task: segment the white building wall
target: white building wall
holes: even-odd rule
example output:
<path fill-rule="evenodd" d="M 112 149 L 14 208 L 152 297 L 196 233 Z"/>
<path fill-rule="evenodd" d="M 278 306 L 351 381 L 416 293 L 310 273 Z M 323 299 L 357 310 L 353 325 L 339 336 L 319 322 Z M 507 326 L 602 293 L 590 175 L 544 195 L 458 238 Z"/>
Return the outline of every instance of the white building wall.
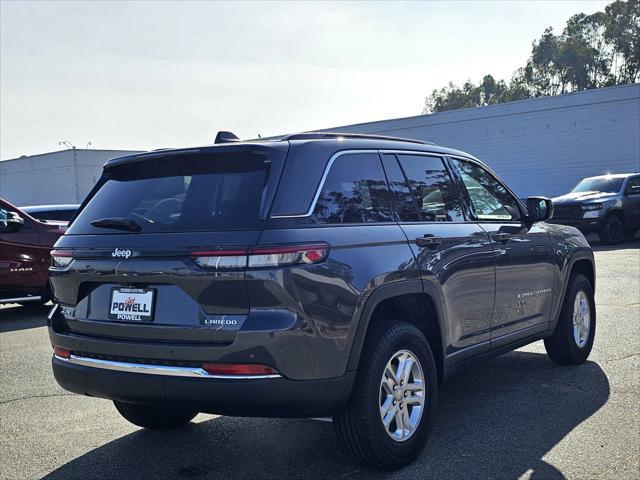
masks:
<path fill-rule="evenodd" d="M 493 168 L 519 196 L 539 195 L 556 196 L 569 190 L 583 177 L 616 172 L 620 173 L 640 171 L 640 84 L 606 88 L 553 97 L 548 97 L 475 108 L 332 128 L 326 131 L 379 134 L 433 141 L 439 145 L 460 149 L 476 156 Z"/>
<path fill-rule="evenodd" d="M 17 206 L 26 205 L 79 203 L 83 200 L 100 176 L 103 164 L 109 159 L 134 153 L 134 151 L 111 150 L 71 149 L 38 155 L 27 156 L 9 160 L 0 161 L 0 196 Z"/>

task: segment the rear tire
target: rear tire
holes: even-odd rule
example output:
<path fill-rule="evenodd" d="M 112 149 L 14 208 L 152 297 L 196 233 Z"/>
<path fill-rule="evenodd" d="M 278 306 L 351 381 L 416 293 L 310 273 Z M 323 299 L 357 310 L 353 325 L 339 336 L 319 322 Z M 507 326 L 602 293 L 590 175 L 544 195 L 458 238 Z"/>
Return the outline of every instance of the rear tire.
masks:
<path fill-rule="evenodd" d="M 116 401 L 113 401 L 118 412 L 128 421 L 138 426 L 150 429 L 166 430 L 178 428 L 187 424 L 199 413 L 188 410 L 175 409 L 133 404 Z"/>
<path fill-rule="evenodd" d="M 370 467 L 383 470 L 394 470 L 408 465 L 420 454 L 426 445 L 433 421 L 437 396 L 437 370 L 431 349 L 424 335 L 413 324 L 381 322 L 380 326 L 368 334 L 365 344 L 351 397 L 347 409 L 334 417 L 335 430 L 342 445 L 354 459 Z M 412 368 L 401 369 L 400 365 L 408 366 L 411 362 Z M 386 426 L 383 422 L 383 411 L 388 422 Z M 400 370 L 407 372 L 404 376 L 397 375 Z"/>
<path fill-rule="evenodd" d="M 572 274 L 569 280 L 559 320 L 553 335 L 544 340 L 545 348 L 550 359 L 559 365 L 577 365 L 585 362 L 591 351 L 595 337 L 596 325 L 596 312 L 592 285 L 583 274 Z"/>
<path fill-rule="evenodd" d="M 622 240 L 625 229 L 624 221 L 619 214 L 611 214 L 606 219 L 598 233 L 601 242 L 605 244 L 617 244 Z"/>

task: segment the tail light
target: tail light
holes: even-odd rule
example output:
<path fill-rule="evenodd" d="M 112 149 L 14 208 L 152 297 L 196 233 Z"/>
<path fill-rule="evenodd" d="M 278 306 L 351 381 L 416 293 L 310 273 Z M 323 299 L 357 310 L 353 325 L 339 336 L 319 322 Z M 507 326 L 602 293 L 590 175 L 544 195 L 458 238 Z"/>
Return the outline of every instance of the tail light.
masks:
<path fill-rule="evenodd" d="M 315 243 L 313 244 L 273 246 L 260 246 L 242 249 L 195 251 L 191 253 L 196 263 L 202 267 L 216 269 L 235 269 L 277 267 L 297 265 L 308 265 L 322 262 L 327 258 L 330 247 L 325 243 Z"/>
<path fill-rule="evenodd" d="M 57 268 L 63 268 L 69 265 L 73 259 L 73 255 L 71 250 L 53 250 L 50 252 L 51 260 L 51 266 Z"/>

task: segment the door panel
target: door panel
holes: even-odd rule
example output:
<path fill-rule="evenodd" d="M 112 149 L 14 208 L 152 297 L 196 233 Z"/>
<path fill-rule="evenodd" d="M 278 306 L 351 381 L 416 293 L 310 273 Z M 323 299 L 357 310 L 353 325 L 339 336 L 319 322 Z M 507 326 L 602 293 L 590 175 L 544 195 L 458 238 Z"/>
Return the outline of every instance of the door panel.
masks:
<path fill-rule="evenodd" d="M 528 227 L 518 223 L 492 223 L 484 222 L 479 224 L 488 234 L 491 239 L 495 256 L 496 272 L 496 297 L 491 329 L 493 339 L 541 324 L 548 325 L 552 304 L 554 275 L 553 254 L 548 233 L 543 227 L 535 225 Z"/>
<path fill-rule="evenodd" d="M 467 347 L 486 342 L 487 348 L 490 337 L 490 325 L 494 304 L 495 276 L 493 251 L 487 235 L 479 226 L 472 223 L 448 224 L 442 223 L 428 224 L 402 224 L 401 226 L 408 238 L 421 270 L 422 278 L 427 290 L 434 290 L 426 284 L 435 285 L 436 289 L 441 290 L 447 315 L 446 350 L 446 355 L 452 355 Z M 441 239 L 441 244 L 433 247 L 419 247 L 416 243 L 416 239 L 429 235 Z"/>
<path fill-rule="evenodd" d="M 462 352 L 480 352 L 489 348 L 490 324 L 493 308 L 495 288 L 495 271 L 493 250 L 486 232 L 473 222 L 464 222 L 463 206 L 459 191 L 441 157 L 399 153 L 383 155 L 383 164 L 394 194 L 396 210 L 401 227 L 408 239 L 420 269 L 425 293 L 439 296 L 444 308 L 442 324 L 446 325 L 445 340 L 445 353 L 448 362 L 454 363 L 466 357 Z"/>
<path fill-rule="evenodd" d="M 553 256 L 550 238 L 543 225 L 526 226 L 523 221 L 526 213 L 518 200 L 490 171 L 478 163 L 459 159 L 452 159 L 452 164 L 457 170 L 464 185 L 473 216 L 487 234 L 492 244 L 495 257 L 496 281 L 495 306 L 491 323 L 492 348 L 497 346 L 498 338 L 510 335 L 509 342 L 531 334 L 531 328 L 537 325 L 548 326 L 553 294 L 554 275 Z"/>
<path fill-rule="evenodd" d="M 40 263 L 42 253 L 38 233 L 29 220 L 25 219 L 25 223 L 19 230 L 11 231 L 0 231 L 0 298 L 6 298 L 38 293 L 43 284 Z"/>
<path fill-rule="evenodd" d="M 627 182 L 622 200 L 622 206 L 628 228 L 633 229 L 640 229 L 640 176 L 631 177 Z"/>

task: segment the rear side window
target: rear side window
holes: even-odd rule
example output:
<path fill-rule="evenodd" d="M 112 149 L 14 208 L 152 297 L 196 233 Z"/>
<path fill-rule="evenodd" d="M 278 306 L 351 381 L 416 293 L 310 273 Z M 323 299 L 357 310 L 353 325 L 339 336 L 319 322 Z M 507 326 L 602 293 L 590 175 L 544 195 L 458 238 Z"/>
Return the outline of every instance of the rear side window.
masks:
<path fill-rule="evenodd" d="M 415 197 L 422 221 L 464 221 L 460 198 L 457 188 L 445 166 L 441 158 L 422 155 L 410 155 L 400 154 L 398 159 Z"/>
<path fill-rule="evenodd" d="M 370 152 L 360 154 L 347 154 L 337 157 L 331 166 L 317 201 L 314 212 L 314 218 L 317 223 L 340 224 L 345 223 L 392 222 L 390 202 L 390 195 L 378 155 Z"/>
<path fill-rule="evenodd" d="M 95 227 L 90 223 L 95 220 L 112 218 L 133 220 L 140 228 L 140 233 L 197 231 L 250 230 L 259 229 L 262 225 L 261 212 L 269 171 L 269 163 L 257 155 L 212 155 L 200 154 L 181 158 L 167 158 L 113 167 L 108 171 L 101 187 L 74 221 L 68 232 L 70 234 L 95 233 L 124 233 L 116 229 Z"/>

